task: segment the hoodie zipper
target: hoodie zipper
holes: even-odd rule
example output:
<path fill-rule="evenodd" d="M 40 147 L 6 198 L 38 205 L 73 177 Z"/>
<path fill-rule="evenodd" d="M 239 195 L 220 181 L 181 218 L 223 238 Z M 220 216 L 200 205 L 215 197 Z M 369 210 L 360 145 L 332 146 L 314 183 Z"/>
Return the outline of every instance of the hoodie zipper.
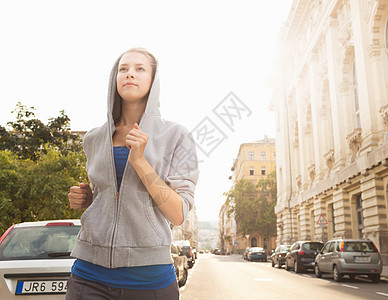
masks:
<path fill-rule="evenodd" d="M 116 192 L 113 198 L 114 198 L 115 203 L 114 220 L 113 230 L 112 235 L 110 249 L 110 268 L 114 267 L 113 266 L 113 246 L 118 220 L 119 198 L 122 188 L 124 184 L 124 180 L 122 180 L 120 188 L 120 191 L 118 191 L 116 172 L 114 159 L 113 142 L 112 138 L 111 139 L 111 157 L 113 169 L 114 184 Z M 122 179 L 124 179 L 128 168 L 129 161 L 127 160 L 125 168 L 123 174 Z M 144 113 L 141 118 L 141 119 L 139 123 L 139 127 L 143 122 L 143 118 L 144 120 L 145 113 Z M 112 137 L 112 132 L 110 135 Z"/>

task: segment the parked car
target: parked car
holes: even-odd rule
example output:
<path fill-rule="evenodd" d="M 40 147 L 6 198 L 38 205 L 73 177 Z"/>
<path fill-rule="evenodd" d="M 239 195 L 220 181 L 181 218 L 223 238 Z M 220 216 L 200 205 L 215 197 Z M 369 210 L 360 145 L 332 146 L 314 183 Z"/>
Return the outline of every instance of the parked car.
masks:
<path fill-rule="evenodd" d="M 249 249 L 252 247 L 247 247 L 244 251 L 242 257 L 243 255 L 243 259 L 246 260 L 248 259 L 248 255 Z"/>
<path fill-rule="evenodd" d="M 253 247 L 249 249 L 248 256 L 248 261 L 267 261 L 267 255 L 264 250 L 263 248 L 259 247 Z"/>
<path fill-rule="evenodd" d="M 54 300 L 65 299 L 65 295 L 67 288 L 67 281 L 70 275 L 72 265 L 75 259 L 69 255 L 74 245 L 76 237 L 80 229 L 80 220 L 57 220 L 55 221 L 29 222 L 12 225 L 0 238 L 0 294 L 2 300 L 19 299 L 21 295 L 23 300 L 36 299 L 47 299 Z"/>
<path fill-rule="evenodd" d="M 320 250 L 321 250 L 324 244 L 320 242 L 304 241 L 297 241 L 291 246 L 290 251 L 286 254 L 285 269 L 287 270 L 294 269 L 297 274 L 303 270 L 314 269 L 315 262 L 315 258 Z"/>
<path fill-rule="evenodd" d="M 195 257 L 192 248 L 190 244 L 190 241 L 186 240 L 176 240 L 178 241 L 173 241 L 173 244 L 178 245 L 181 249 L 182 253 L 186 256 L 188 260 L 188 264 L 189 268 L 192 268 L 195 262 Z"/>
<path fill-rule="evenodd" d="M 278 268 L 282 268 L 280 267 L 285 264 L 286 256 L 290 249 L 291 245 L 279 245 L 272 254 L 271 257 L 271 263 L 273 268 L 276 264 Z"/>
<path fill-rule="evenodd" d="M 179 287 L 181 287 L 185 285 L 187 280 L 188 274 L 188 261 L 186 255 L 182 253 L 182 252 L 181 248 L 177 245 L 172 244 L 171 247 L 171 253 L 173 260 Z"/>
<path fill-rule="evenodd" d="M 380 254 L 373 242 L 368 239 L 334 239 L 327 242 L 320 253 L 317 256 L 315 260 L 315 273 L 316 277 L 321 278 L 323 273 L 328 273 L 333 274 L 334 280 L 338 282 L 346 275 L 353 279 L 358 275 L 367 275 L 373 282 L 377 283 L 380 281 L 380 277 L 382 270 L 382 263 Z"/>
<path fill-rule="evenodd" d="M 192 248 L 192 250 L 195 260 L 198 258 L 198 254 L 196 248 Z"/>

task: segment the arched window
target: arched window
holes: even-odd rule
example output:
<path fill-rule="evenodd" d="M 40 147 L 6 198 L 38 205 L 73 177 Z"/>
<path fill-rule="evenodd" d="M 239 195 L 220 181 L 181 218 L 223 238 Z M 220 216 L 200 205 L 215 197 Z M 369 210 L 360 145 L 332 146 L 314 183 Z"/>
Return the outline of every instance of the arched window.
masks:
<path fill-rule="evenodd" d="M 354 99 L 355 117 L 355 122 L 356 128 L 361 128 L 360 109 L 359 105 L 358 88 L 358 84 L 357 80 L 355 63 L 354 61 L 353 66 L 353 85 Z"/>
<path fill-rule="evenodd" d="M 251 240 L 251 247 L 257 247 L 257 240 L 254 236 Z"/>

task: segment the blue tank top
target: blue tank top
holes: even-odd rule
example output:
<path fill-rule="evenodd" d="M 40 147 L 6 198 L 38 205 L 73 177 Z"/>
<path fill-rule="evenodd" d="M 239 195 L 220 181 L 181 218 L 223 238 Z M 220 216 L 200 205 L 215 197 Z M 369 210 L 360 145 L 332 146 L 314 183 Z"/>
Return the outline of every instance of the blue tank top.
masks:
<path fill-rule="evenodd" d="M 130 267 L 125 267 L 110 269 L 79 259 L 77 259 L 72 266 L 72 273 L 77 276 L 82 278 L 100 283 L 109 286 L 118 288 L 133 289 L 152 290 L 161 289 L 170 285 L 176 280 L 175 268 L 173 264 Z M 129 149 L 126 147 L 113 147 L 118 189 L 120 189 L 122 178 L 129 153 Z"/>

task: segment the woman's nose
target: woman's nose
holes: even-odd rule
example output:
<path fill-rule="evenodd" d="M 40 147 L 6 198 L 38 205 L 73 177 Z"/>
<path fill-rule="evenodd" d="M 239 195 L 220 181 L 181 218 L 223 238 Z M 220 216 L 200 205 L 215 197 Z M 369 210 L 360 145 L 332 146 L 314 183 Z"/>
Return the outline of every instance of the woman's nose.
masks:
<path fill-rule="evenodd" d="M 133 76 L 129 71 L 126 76 L 128 78 L 134 78 L 134 74 Z"/>

